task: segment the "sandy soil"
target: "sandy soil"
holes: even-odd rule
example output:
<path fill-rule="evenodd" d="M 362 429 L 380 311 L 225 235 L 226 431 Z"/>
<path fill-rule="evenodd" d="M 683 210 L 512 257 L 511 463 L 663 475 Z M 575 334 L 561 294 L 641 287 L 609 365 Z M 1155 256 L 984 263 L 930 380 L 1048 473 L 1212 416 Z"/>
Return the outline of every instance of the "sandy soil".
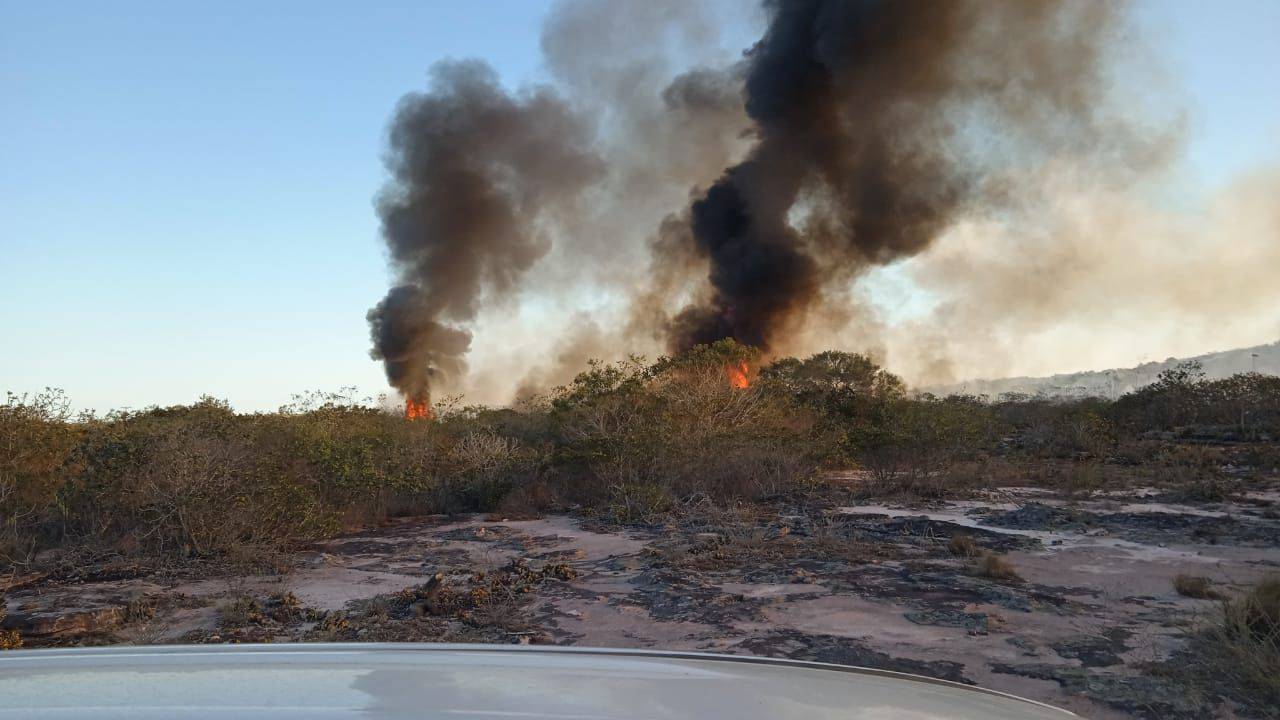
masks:
<path fill-rule="evenodd" d="M 243 640 L 422 639 L 535 642 L 747 653 L 880 667 L 970 682 L 1066 707 L 1089 717 L 1174 716 L 1193 713 L 1152 667 L 1173 658 L 1185 641 L 1185 629 L 1213 602 L 1180 597 L 1170 583 L 1179 572 L 1208 576 L 1225 592 L 1280 569 L 1280 520 L 1266 510 L 1270 497 L 1247 502 L 1192 505 L 1162 503 L 1144 491 L 1074 503 L 1036 488 L 1001 488 L 977 500 L 913 507 L 882 505 L 780 505 L 730 516 L 693 513 L 659 528 L 617 528 L 569 515 L 530 520 L 414 518 L 320 544 L 294 557 L 295 568 L 286 574 L 132 578 L 35 582 L 8 592 L 9 623 L 23 631 L 30 645 L 94 642 L 219 642 Z M 1022 579 L 998 580 L 973 574 L 970 560 L 953 556 L 947 545 L 956 534 L 968 535 L 985 550 L 1002 554 Z M 253 632 L 232 626 L 229 602 L 257 597 L 261 613 L 239 618 Z M 421 589 L 437 573 L 456 601 L 447 606 Z"/>

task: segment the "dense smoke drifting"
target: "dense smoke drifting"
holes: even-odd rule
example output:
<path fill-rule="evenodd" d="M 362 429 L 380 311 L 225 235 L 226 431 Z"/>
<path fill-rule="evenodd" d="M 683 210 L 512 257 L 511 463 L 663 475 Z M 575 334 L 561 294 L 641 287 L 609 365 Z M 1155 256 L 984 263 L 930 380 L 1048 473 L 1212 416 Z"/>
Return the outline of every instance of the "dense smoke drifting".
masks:
<path fill-rule="evenodd" d="M 1280 174 L 1276 167 L 1244 174 L 1208 196 L 1200 213 L 1184 213 L 1173 207 L 1154 207 L 1144 193 L 1091 184 L 1092 172 L 1078 175 L 1058 167 L 1027 172 L 1019 182 L 1043 196 L 1033 224 L 982 220 L 960 222 L 904 268 L 915 287 L 927 288 L 931 303 L 920 316 L 874 332 L 896 369 L 924 385 L 950 385 L 962 380 L 1133 366 L 1143 362 L 1252 345 L 1280 338 L 1280 283 L 1275 280 L 1280 261 Z"/>
<path fill-rule="evenodd" d="M 847 280 L 867 265 L 884 263 L 920 252 L 985 190 L 981 176 L 991 155 L 971 156 L 964 144 L 996 141 L 1058 147 L 1086 141 L 1098 130 L 1092 114 L 1101 51 L 1107 47 L 1110 11 L 1103 3 L 983 2 L 769 0 L 769 29 L 750 53 L 743 97 L 758 140 L 745 160 L 731 167 L 692 203 L 687 220 L 698 252 L 710 261 L 710 295 L 680 312 L 671 325 L 670 345 L 675 349 L 728 337 L 767 349 L 821 299 L 823 287 L 835 280 Z"/>
<path fill-rule="evenodd" d="M 377 202 L 382 229 L 399 282 L 369 314 L 374 357 L 383 360 L 389 382 L 411 400 L 426 400 L 433 384 L 462 374 L 472 334 L 462 325 L 475 319 L 483 302 L 496 302 L 514 291 L 526 271 L 548 251 L 550 241 L 540 233 L 541 223 L 570 207 L 581 189 L 599 172 L 599 160 L 589 151 L 589 130 L 551 90 L 541 89 L 514 98 L 501 89 L 492 70 L 480 63 L 442 63 L 433 68 L 431 92 L 403 97 L 392 122 L 387 166 L 392 177 Z"/>
<path fill-rule="evenodd" d="M 1148 104 L 1163 89 L 1122 3 L 1007 0 L 766 0 L 759 8 L 736 0 L 562 0 L 549 15 L 541 40 L 548 86 L 512 93 L 480 62 L 437 65 L 428 92 L 405 97 L 392 120 L 387 164 L 391 177 L 377 204 L 397 283 L 370 314 L 375 356 L 383 360 L 392 385 L 414 400 L 446 385 L 482 402 L 499 402 L 564 383 L 589 359 L 670 352 L 727 337 L 764 348 L 770 357 L 835 348 L 871 352 L 914 383 L 933 383 L 1010 371 L 1041 374 L 1130 357 L 1134 325 L 1143 329 L 1143 353 L 1205 351 L 1219 341 L 1214 328 L 1233 327 L 1230 341 L 1245 344 L 1274 340 L 1276 286 L 1264 271 L 1280 244 L 1270 204 L 1237 199 L 1230 216 L 1176 211 L 1167 200 L 1184 127 L 1176 111 Z M 1226 297 L 1249 314 L 1224 324 Z"/>

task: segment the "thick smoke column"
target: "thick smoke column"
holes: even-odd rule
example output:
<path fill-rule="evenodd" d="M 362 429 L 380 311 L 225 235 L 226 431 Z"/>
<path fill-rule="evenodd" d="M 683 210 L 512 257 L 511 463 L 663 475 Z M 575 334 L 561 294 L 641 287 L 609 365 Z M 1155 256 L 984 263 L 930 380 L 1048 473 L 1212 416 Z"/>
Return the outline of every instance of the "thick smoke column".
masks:
<path fill-rule="evenodd" d="M 433 68 L 430 92 L 403 97 L 392 121 L 386 165 L 392 176 L 376 203 L 398 284 L 368 314 L 375 358 L 383 360 L 389 382 L 411 400 L 426 401 L 433 385 L 463 373 L 472 335 L 464 326 L 475 319 L 483 301 L 503 298 L 517 287 L 521 277 L 550 247 L 539 230 L 572 204 L 578 193 L 599 171 L 600 163 L 590 151 L 590 129 L 548 88 L 516 96 L 504 92 L 491 69 L 479 62 L 441 63 Z"/>
<path fill-rule="evenodd" d="M 1135 323 L 1151 329 L 1151 352 L 1201 352 L 1217 343 L 1225 303 L 1274 307 L 1275 224 L 1271 175 L 1242 210 L 1213 214 L 1213 225 L 1170 215 L 1168 172 L 1182 145 L 1179 109 L 1163 106 L 1162 77 L 1123 3 L 1065 0 L 765 0 L 761 16 L 736 0 L 561 0 L 548 17 L 542 44 L 549 88 L 508 94 L 483 63 L 440 64 L 426 93 L 405 97 L 393 118 L 386 162 L 391 177 L 377 204 L 397 281 L 370 315 L 374 349 L 393 385 L 419 403 L 433 387 L 467 392 L 471 400 L 493 403 L 567 382 L 588 358 L 660 353 L 730 336 L 774 355 L 807 353 L 836 347 L 877 351 L 915 383 L 1010 370 L 1036 374 L 1061 370 L 1064 356 L 1080 357 L 1080 337 L 1119 338 L 1096 344 L 1097 362 L 1120 363 Z M 1233 338 L 1246 345 L 1274 337 L 1273 313 L 1256 309 Z M 741 28 L 762 20 L 763 33 L 745 55 L 738 51 Z M 917 290 L 926 296 L 898 316 L 892 307 Z M 1203 342 L 1176 346 L 1194 320 Z M 897 273 L 870 273 L 876 266 L 910 258 Z M 530 313 L 503 312 L 528 297 Z"/>
<path fill-rule="evenodd" d="M 919 253 L 982 194 L 994 192 L 981 181 L 1000 150 L 1013 150 L 1022 163 L 1061 148 L 1096 140 L 1097 123 L 1092 113 L 1099 83 L 1099 55 L 1107 44 L 1112 11 L 1105 3 L 979 2 L 916 0 L 770 0 L 768 32 L 749 54 L 744 96 L 757 141 L 743 162 L 732 166 L 692 204 L 686 218 L 697 253 L 709 262 L 710 293 L 677 314 L 667 332 L 674 350 L 727 337 L 768 349 L 822 297 L 824 286 L 847 280 L 869 265 Z"/>

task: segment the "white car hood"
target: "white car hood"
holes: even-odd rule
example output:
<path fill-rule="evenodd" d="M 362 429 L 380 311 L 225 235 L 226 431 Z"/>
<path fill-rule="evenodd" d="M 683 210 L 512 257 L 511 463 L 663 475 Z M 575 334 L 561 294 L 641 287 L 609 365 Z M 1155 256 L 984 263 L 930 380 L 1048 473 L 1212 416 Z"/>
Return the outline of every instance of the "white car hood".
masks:
<path fill-rule="evenodd" d="M 0 652 L 0 717 L 45 718 L 412 718 L 628 720 L 671 718 L 913 720 L 984 720 L 1076 717 L 1070 713 L 1004 694 L 904 674 L 820 664 L 736 656 L 594 649 L 426 644 L 303 644 L 135 647 Z"/>

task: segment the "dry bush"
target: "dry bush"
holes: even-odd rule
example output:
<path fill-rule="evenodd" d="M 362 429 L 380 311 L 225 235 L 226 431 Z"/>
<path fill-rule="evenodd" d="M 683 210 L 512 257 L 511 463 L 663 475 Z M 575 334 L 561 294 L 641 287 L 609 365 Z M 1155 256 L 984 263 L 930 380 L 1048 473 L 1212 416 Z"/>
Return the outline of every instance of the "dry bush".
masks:
<path fill-rule="evenodd" d="M 68 477 L 75 469 L 74 449 L 79 435 L 78 429 L 70 424 L 69 402 L 61 391 L 49 389 L 41 393 L 20 396 L 9 393 L 0 409 L 0 566 L 26 563 L 48 540 L 48 524 L 54 519 L 51 511 Z"/>
<path fill-rule="evenodd" d="M 1022 579 L 1010 563 L 1002 557 L 991 552 L 987 552 L 981 556 L 977 562 L 971 566 L 971 571 L 978 576 L 999 580 L 1020 582 Z"/>
<path fill-rule="evenodd" d="M 1156 440 L 1140 440 L 1126 440 L 1119 443 L 1112 453 L 1112 458 L 1120 464 L 1138 466 L 1145 465 L 1156 461 L 1167 452 L 1166 443 Z"/>
<path fill-rule="evenodd" d="M 1067 464 L 1063 467 L 1055 468 L 1052 477 L 1052 483 L 1054 487 L 1062 492 L 1070 498 L 1087 498 L 1107 485 L 1108 478 L 1104 467 L 1095 462 L 1088 461 Z"/>
<path fill-rule="evenodd" d="M 1228 462 L 1229 458 L 1224 448 L 1203 444 L 1179 443 L 1170 445 L 1160 457 L 1162 464 L 1172 467 L 1180 467 L 1211 471 L 1217 471 Z"/>
<path fill-rule="evenodd" d="M 1247 628 L 1250 635 L 1256 639 L 1270 642 L 1274 649 L 1276 641 L 1280 641 L 1280 576 L 1272 576 L 1262 580 L 1242 597 L 1229 604 L 1229 614 L 1235 625 L 1243 629 Z"/>
<path fill-rule="evenodd" d="M 557 416 L 560 440 L 556 455 L 558 471 L 563 474 L 583 473 L 608 490 L 610 509 L 624 519 L 641 519 L 666 510 L 674 502 L 702 496 L 718 499 L 758 498 L 788 491 L 799 480 L 811 474 L 819 460 L 812 434 L 812 418 L 802 407 L 759 384 L 741 390 L 728 384 L 722 366 L 676 366 L 650 377 L 623 377 L 605 392 L 589 395 L 580 387 L 569 388 L 564 396 L 579 399 L 561 404 Z"/>
<path fill-rule="evenodd" d="M 1252 444 L 1243 451 L 1242 460 L 1245 465 L 1259 471 L 1275 471 L 1280 470 L 1280 443 L 1274 442 L 1268 443 L 1260 443 Z"/>
<path fill-rule="evenodd" d="M 976 558 L 981 556 L 984 551 L 970 536 L 962 534 L 955 534 L 950 540 L 948 546 L 950 553 L 954 556 L 964 558 Z"/>
<path fill-rule="evenodd" d="M 653 524 L 659 522 L 660 518 L 676 506 L 677 500 L 670 487 L 655 483 L 615 483 L 610 487 L 609 498 L 605 510 L 612 519 L 618 522 L 628 524 Z"/>
<path fill-rule="evenodd" d="M 1108 458 L 1115 450 L 1119 437 L 1118 430 L 1106 415 L 1108 407 L 1107 401 L 1097 398 L 1067 400 L 1036 398 L 1019 395 L 1005 395 L 992 408 L 995 415 L 1011 428 L 1013 444 L 1019 450 L 1036 457 L 1102 460 Z"/>
<path fill-rule="evenodd" d="M 1241 373 L 1215 380 L 1206 380 L 1199 364 L 1193 361 L 1162 372 L 1156 382 L 1126 395 L 1115 402 L 1111 413 L 1119 422 L 1135 429 L 1180 429 L 1196 435 L 1204 429 L 1214 433 L 1226 430 L 1235 438 L 1254 439 L 1280 430 L 1280 377 L 1251 373 Z"/>
<path fill-rule="evenodd" d="M 451 417 L 436 423 L 415 422 L 358 404 L 343 394 L 312 394 L 276 413 L 235 414 L 226 403 L 206 398 L 192 405 L 117 413 L 101 418 L 70 419 L 63 396 L 52 394 L 33 398 L 11 398 L 0 410 L 0 566 L 24 566 L 44 548 L 65 548 L 98 557 L 120 555 L 163 561 L 208 557 L 235 558 L 274 565 L 279 553 L 306 541 L 320 539 L 397 514 L 437 512 L 446 509 L 491 510 L 508 491 L 535 478 L 543 458 L 519 440 L 494 433 L 474 416 Z"/>
<path fill-rule="evenodd" d="M 877 480 L 869 492 L 929 500 L 945 499 L 994 482 L 986 454 L 1007 426 L 1042 452 L 1089 457 L 1057 480 L 1072 494 L 1091 492 L 1108 479 L 1103 458 L 1114 444 L 1112 417 L 1134 432 L 1133 417 L 1146 417 L 1146 400 L 1183 413 L 1186 398 L 1209 404 L 1207 418 L 1270 396 L 1271 384 L 1254 379 L 1186 392 L 1186 377 L 1118 410 L 1098 401 L 1057 404 L 1027 399 L 990 404 L 966 397 L 907 399 L 901 382 L 863 355 L 827 352 L 806 360 L 783 359 L 764 367 L 748 388 L 734 388 L 725 377 L 725 365 L 745 361 L 758 368 L 758 354 L 728 340 L 650 364 L 636 358 L 612 365 L 594 363 L 567 388 L 513 408 L 443 407 L 434 422 L 414 422 L 361 404 L 348 393 L 310 394 L 275 413 L 236 414 L 226 403 L 207 398 L 190 405 L 73 419 L 60 392 L 9 398 L 0 409 L 0 568 L 28 566 L 42 549 L 61 548 L 79 563 L 119 556 L 150 562 L 237 558 L 272 565 L 299 544 L 400 514 L 475 511 L 530 518 L 557 506 L 577 504 L 627 522 L 659 522 L 665 514 L 700 501 L 719 504 L 770 497 L 813 487 L 819 465 L 855 456 Z M 1163 483 L 1183 487 L 1189 500 L 1230 498 L 1234 487 L 1221 479 L 1225 454 L 1218 449 L 1174 449 L 1156 456 Z M 1155 445 L 1120 450 L 1147 464 Z M 1269 455 L 1261 451 L 1254 465 L 1266 465 Z"/>
<path fill-rule="evenodd" d="M 265 623 L 267 618 L 260 603 L 255 599 L 249 596 L 240 596 L 218 608 L 218 622 L 220 627 L 228 629 L 240 628 L 249 625 L 260 625 Z"/>
<path fill-rule="evenodd" d="M 857 532 L 838 523 L 827 520 L 816 525 L 807 539 L 799 544 L 801 554 L 805 557 L 814 557 L 824 559 L 836 559 L 848 562 L 868 562 L 877 556 L 878 550 L 877 546 L 861 537 Z"/>
<path fill-rule="evenodd" d="M 794 569 L 798 560 L 840 561 L 852 563 L 868 562 L 876 557 L 878 548 L 862 538 L 856 529 L 834 518 L 821 519 L 806 533 L 793 533 L 789 525 L 778 525 L 776 514 L 759 511 L 759 507 L 743 503 L 720 507 L 704 502 L 695 507 L 681 510 L 686 517 L 697 516 L 700 526 L 707 529 L 691 542 L 685 540 L 657 546 L 652 552 L 667 563 L 684 571 L 703 572 L 720 572 L 753 568 L 769 565 Z M 792 577 L 804 577 L 803 572 Z"/>
<path fill-rule="evenodd" d="M 872 473 L 853 489 L 854 497 L 862 500 L 877 499 L 905 502 L 915 501 L 931 502 L 969 497 L 978 489 L 992 486 L 985 463 L 964 462 L 942 471 L 920 474 L 910 472 L 892 473 Z"/>
<path fill-rule="evenodd" d="M 3 594 L 0 594 L 0 650 L 18 649 L 22 647 L 23 641 L 20 633 L 16 630 L 9 630 L 3 629 L 2 624 L 6 614 L 5 602 Z"/>
<path fill-rule="evenodd" d="M 1227 696 L 1244 706 L 1249 713 L 1274 718 L 1280 705 L 1280 576 L 1273 575 L 1263 579 L 1248 592 L 1222 603 L 1216 616 L 1194 639 L 1191 645 L 1193 654 L 1186 664 L 1185 672 L 1192 685 L 1202 683 L 1210 674 L 1214 678 L 1210 693 Z"/>
<path fill-rule="evenodd" d="M 440 494 L 439 504 L 447 511 L 482 511 L 494 508 L 517 488 L 533 482 L 544 459 L 541 453 L 523 445 L 519 440 L 497 434 L 487 429 L 470 430 L 450 446 L 445 454 L 438 490 Z"/>
<path fill-rule="evenodd" d="M 491 521 L 538 519 L 556 506 L 558 502 L 555 491 L 544 480 L 536 480 L 516 487 L 502 497 L 488 517 Z"/>
<path fill-rule="evenodd" d="M 1165 498 L 1173 502 L 1194 503 L 1217 503 L 1230 501 L 1238 496 L 1242 489 L 1239 481 L 1214 474 L 1206 474 L 1200 471 L 1190 471 L 1181 473 L 1161 473 L 1159 477 L 1163 482 L 1174 486 L 1165 492 Z"/>
<path fill-rule="evenodd" d="M 336 402 L 329 400 L 270 414 L 236 415 L 225 403 L 206 398 L 193 405 L 151 409 L 77 421 L 30 402 L 10 402 L 0 414 L 0 435 L 19 445 L 40 445 L 33 432 L 52 438 L 41 446 L 58 448 L 36 464 L 31 452 L 6 448 L 0 459 L 4 487 L 21 487 L 21 492 L 5 493 L 5 547 L 22 549 L 9 555 L 5 564 L 22 564 L 41 549 L 56 547 L 91 550 L 95 553 L 177 559 L 204 556 L 234 556 L 262 560 L 299 542 L 330 536 L 347 527 L 379 519 L 394 509 L 427 512 L 434 510 L 439 434 L 430 424 L 415 423 L 368 408 Z"/>
<path fill-rule="evenodd" d="M 996 426 L 988 407 L 973 397 L 956 396 L 941 399 L 926 396 L 921 398 L 890 401 L 883 405 L 877 415 L 856 420 L 846 436 L 851 452 L 871 474 L 876 486 L 886 492 L 897 491 L 924 499 L 941 499 L 977 478 L 955 470 L 960 462 L 976 458 L 992 439 Z"/>
<path fill-rule="evenodd" d="M 23 641 L 19 632 L 15 630 L 0 630 L 0 650 L 20 649 L 23 645 Z"/>
<path fill-rule="evenodd" d="M 1174 577 L 1172 584 L 1177 593 L 1185 597 L 1200 599 L 1218 599 L 1222 596 L 1213 589 L 1211 579 L 1207 577 L 1180 574 Z"/>

